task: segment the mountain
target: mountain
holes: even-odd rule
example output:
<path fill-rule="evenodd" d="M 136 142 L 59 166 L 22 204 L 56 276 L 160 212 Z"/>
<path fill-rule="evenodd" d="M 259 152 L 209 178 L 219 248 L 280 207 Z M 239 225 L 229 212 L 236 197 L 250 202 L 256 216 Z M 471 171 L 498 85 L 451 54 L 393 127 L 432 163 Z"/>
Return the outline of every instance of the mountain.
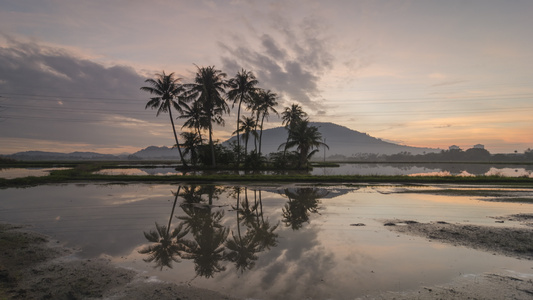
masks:
<path fill-rule="evenodd" d="M 348 157 L 365 155 L 366 154 L 378 154 L 387 155 L 396 154 L 402 152 L 409 152 L 413 155 L 434 152 L 440 152 L 441 149 L 413 147 L 387 142 L 364 133 L 359 132 L 337 124 L 326 122 L 310 122 L 310 126 L 316 126 L 329 147 L 326 151 L 326 156 L 328 157 L 336 155 L 340 155 Z M 269 153 L 278 151 L 278 146 L 286 141 L 287 135 L 287 131 L 283 126 L 270 129 L 263 130 L 262 149 L 262 153 Z M 254 149 L 254 141 L 251 137 L 248 144 L 248 149 Z M 236 136 L 234 136 L 222 144 L 228 145 L 229 142 L 236 141 Z M 320 152 L 315 157 L 324 155 L 324 150 L 321 146 Z"/>
<path fill-rule="evenodd" d="M 412 155 L 442 151 L 439 149 L 412 147 L 391 143 L 348 128 L 333 123 L 311 122 L 310 125 L 318 127 L 326 144 L 330 147 L 326 151 L 326 156 L 331 157 L 337 155 L 341 155 L 346 157 L 363 156 L 370 154 L 382 154 L 389 155 L 404 152 L 410 152 Z M 125 159 L 136 160 L 179 160 L 179 155 L 177 149 L 167 147 L 150 146 L 130 155 L 119 155 L 103 154 L 92 152 L 78 152 L 66 153 L 35 151 L 28 151 L 2 156 L 5 157 L 23 161 L 56 160 L 121 160 Z M 279 127 L 275 128 L 263 130 L 262 153 L 267 154 L 273 152 L 277 152 L 280 144 L 286 142 L 287 132 L 284 127 Z M 250 138 L 248 146 L 249 150 L 254 149 L 254 139 Z M 236 135 L 223 143 L 227 147 L 231 141 L 236 141 Z M 324 156 L 324 148 L 321 148 L 315 158 Z"/>
<path fill-rule="evenodd" d="M 3 155 L 3 157 L 9 158 L 17 160 L 28 161 L 60 160 L 118 160 L 122 158 L 114 155 L 108 154 L 103 154 L 92 152 L 83 152 L 61 153 L 56 152 L 34 151 L 27 151 L 23 152 L 20 152 L 9 155 Z"/>
<path fill-rule="evenodd" d="M 160 147 L 154 146 L 150 146 L 146 148 L 136 152 L 129 156 L 130 159 L 144 159 L 167 160 L 179 160 L 179 153 L 177 149 L 169 148 L 165 146 Z"/>

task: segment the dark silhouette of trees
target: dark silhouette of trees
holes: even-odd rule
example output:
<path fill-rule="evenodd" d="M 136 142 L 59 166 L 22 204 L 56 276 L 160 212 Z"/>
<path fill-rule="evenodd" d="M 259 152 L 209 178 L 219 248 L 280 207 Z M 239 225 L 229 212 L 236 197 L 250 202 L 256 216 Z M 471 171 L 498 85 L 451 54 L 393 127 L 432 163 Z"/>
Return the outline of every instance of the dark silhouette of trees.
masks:
<path fill-rule="evenodd" d="M 201 143 L 203 143 L 202 132 L 201 134 L 202 129 L 206 129 L 209 125 L 209 121 L 206 115 L 205 115 L 199 102 L 195 101 L 189 106 L 184 108 L 182 114 L 177 118 L 187 119 L 181 128 L 186 127 L 190 129 L 194 128 L 198 135 L 200 139 Z"/>
<path fill-rule="evenodd" d="M 288 132 L 287 140 L 286 141 L 283 152 L 283 160 L 286 156 L 286 152 L 288 148 L 288 144 L 290 136 L 290 131 L 292 127 L 293 127 L 300 121 L 307 117 L 307 113 L 303 111 L 302 107 L 297 104 L 292 104 L 291 106 L 286 108 L 282 113 L 282 125 L 284 125 Z"/>
<path fill-rule="evenodd" d="M 259 143 L 258 152 L 261 157 L 261 148 L 263 128 L 264 120 L 268 118 L 271 112 L 277 115 L 279 114 L 274 107 L 278 105 L 277 100 L 277 95 L 269 90 L 265 91 L 266 90 L 259 90 L 256 94 L 254 105 L 255 110 L 257 115 L 257 119 L 261 118 L 260 127 L 259 139 Z"/>
<path fill-rule="evenodd" d="M 238 102 L 237 124 L 237 128 L 235 132 L 237 133 L 237 147 L 240 148 L 239 125 L 241 108 L 243 103 L 248 105 L 252 100 L 252 96 L 256 89 L 258 82 L 252 72 L 243 69 L 239 72 L 238 72 L 234 78 L 230 79 L 229 84 L 230 89 L 227 93 L 229 100 L 233 100 L 233 105 Z M 240 154 L 238 151 L 237 158 L 237 166 L 240 162 Z"/>
<path fill-rule="evenodd" d="M 194 83 L 185 85 L 188 89 L 187 94 L 188 99 L 196 101 L 201 108 L 203 113 L 206 117 L 209 135 L 209 143 L 211 150 L 211 162 L 213 167 L 216 167 L 215 148 L 213 140 L 213 123 L 221 125 L 224 125 L 224 120 L 222 115 L 229 112 L 229 108 L 225 98 L 225 89 L 227 85 L 225 78 L 227 75 L 213 66 L 205 67 L 197 67 L 197 72 L 194 81 Z"/>
<path fill-rule="evenodd" d="M 245 146 L 244 151 L 245 156 L 247 155 L 248 145 L 250 134 L 255 137 L 257 137 L 257 133 L 255 129 L 256 127 L 256 121 L 251 117 L 244 117 L 240 120 L 238 129 L 234 132 L 233 133 L 233 134 L 237 133 L 242 132 L 242 138 Z"/>
<path fill-rule="evenodd" d="M 288 142 L 281 144 L 280 147 L 290 148 L 295 147 L 299 155 L 298 166 L 296 167 L 300 168 L 307 167 L 309 159 L 317 152 L 319 151 L 319 147 L 323 146 L 329 149 L 329 146 L 322 142 L 322 138 L 321 134 L 316 126 L 309 126 L 308 120 L 300 120 L 293 125 L 289 129 L 289 133 Z"/>
<path fill-rule="evenodd" d="M 180 134 L 183 139 L 183 144 L 184 150 L 183 154 L 186 155 L 190 155 L 190 161 L 193 166 L 196 166 L 198 159 L 198 148 L 201 146 L 202 142 L 201 138 L 197 133 L 193 132 L 183 132 Z"/>
<path fill-rule="evenodd" d="M 141 87 L 140 89 L 156 96 L 151 98 L 149 102 L 146 104 L 145 109 L 149 108 L 157 109 L 157 117 L 161 112 L 166 113 L 168 111 L 173 131 L 175 140 L 183 167 L 187 167 L 187 165 L 182 154 L 174 124 L 174 120 L 172 116 L 172 107 L 181 113 L 183 111 L 183 107 L 188 107 L 182 96 L 185 91 L 184 86 L 178 82 L 182 79 L 174 77 L 174 72 L 167 75 L 164 71 L 160 74 L 156 74 L 156 79 L 147 79 L 144 81 L 150 85 L 150 86 Z"/>

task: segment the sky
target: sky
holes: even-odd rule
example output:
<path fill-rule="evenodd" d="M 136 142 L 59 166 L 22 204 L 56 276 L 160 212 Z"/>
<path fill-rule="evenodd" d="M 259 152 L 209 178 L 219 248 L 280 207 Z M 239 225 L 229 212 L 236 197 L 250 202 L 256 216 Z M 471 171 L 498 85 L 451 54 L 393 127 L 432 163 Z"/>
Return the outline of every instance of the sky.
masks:
<path fill-rule="evenodd" d="M 151 145 L 171 147 L 174 143 L 169 117 L 144 108 L 151 95 L 140 90 L 146 80 L 163 71 L 176 74 L 185 83 L 191 82 L 198 66 L 214 66 L 232 77 L 242 68 L 254 72 L 261 86 L 278 94 L 278 112 L 293 103 L 301 104 L 311 121 L 335 123 L 389 141 L 404 145 L 445 149 L 454 144 L 465 150 L 479 143 L 492 153 L 522 152 L 533 145 L 533 0 L 421 1 L 339 0 L 335 1 L 289 0 L 285 1 L 245 0 L 210 1 L 64 0 L 0 0 L 0 155 L 32 150 L 63 152 L 88 151 L 113 154 L 132 153 Z M 235 129 L 237 112 L 235 107 L 226 118 L 226 126 L 215 128 L 215 139 L 226 140 Z M 264 128 L 281 127 L 280 117 L 271 116 Z M 176 127 L 180 131 L 184 120 L 177 120 Z"/>

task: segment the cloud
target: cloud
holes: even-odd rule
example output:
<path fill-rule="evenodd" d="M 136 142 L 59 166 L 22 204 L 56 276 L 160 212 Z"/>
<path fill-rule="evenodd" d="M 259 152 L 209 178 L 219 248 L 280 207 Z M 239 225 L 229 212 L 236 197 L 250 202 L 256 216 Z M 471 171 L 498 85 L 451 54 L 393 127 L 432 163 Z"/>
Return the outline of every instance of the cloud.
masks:
<path fill-rule="evenodd" d="M 270 16 L 272 21 L 265 33 L 252 29 L 251 38 L 233 37 L 232 42 L 220 41 L 219 46 L 224 52 L 221 58 L 223 68 L 231 76 L 242 68 L 253 71 L 260 82 L 261 87 L 272 90 L 277 93 L 287 102 L 298 102 L 312 109 L 324 109 L 319 85 L 320 81 L 325 74 L 333 68 L 334 58 L 329 43 L 331 38 L 327 33 L 327 29 L 321 25 L 324 21 L 314 17 L 307 17 L 298 22 L 290 20 L 278 12 Z"/>
<path fill-rule="evenodd" d="M 3 92 L 10 93 L 26 93 L 30 90 L 37 94 L 51 94 L 63 96 L 110 97 L 128 98 L 132 97 L 139 98 L 139 87 L 144 78 L 137 74 L 133 68 L 126 66 L 116 66 L 106 67 L 98 63 L 77 57 L 61 49 L 43 46 L 33 42 L 22 42 L 12 39 L 8 39 L 8 45 L 0 49 L 0 76 Z"/>
<path fill-rule="evenodd" d="M 122 65 L 106 66 L 90 60 L 79 57 L 63 49 L 46 46 L 33 42 L 22 42 L 9 37 L 4 37 L 6 41 L 0 49 L 0 93 L 4 110 L 1 115 L 4 125 L 0 130 L 0 139 L 15 138 L 40 140 L 47 139 L 62 144 L 87 144 L 102 145 L 106 144 L 146 146 L 150 143 L 161 144 L 152 133 L 161 131 L 160 125 L 168 123 L 168 118 L 156 118 L 154 112 L 143 110 L 149 95 L 139 90 L 145 79 L 131 67 Z M 146 136 L 144 141 L 139 139 L 139 130 Z"/>

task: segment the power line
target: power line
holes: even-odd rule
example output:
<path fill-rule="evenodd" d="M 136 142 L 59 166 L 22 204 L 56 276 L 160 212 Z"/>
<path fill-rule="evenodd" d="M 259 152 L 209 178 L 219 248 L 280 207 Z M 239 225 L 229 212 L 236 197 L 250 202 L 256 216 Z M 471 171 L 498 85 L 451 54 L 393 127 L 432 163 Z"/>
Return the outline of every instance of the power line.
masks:
<path fill-rule="evenodd" d="M 119 98 L 97 97 L 75 96 L 53 95 L 45 95 L 29 94 L 7 93 L 2 93 L 2 95 L 4 95 L 14 97 L 25 97 L 48 98 L 59 98 L 63 99 L 82 100 L 94 100 L 115 101 L 148 101 L 144 99 Z M 57 101 L 59 99 L 49 99 L 53 101 Z M 44 100 L 46 99 L 41 99 Z"/>

